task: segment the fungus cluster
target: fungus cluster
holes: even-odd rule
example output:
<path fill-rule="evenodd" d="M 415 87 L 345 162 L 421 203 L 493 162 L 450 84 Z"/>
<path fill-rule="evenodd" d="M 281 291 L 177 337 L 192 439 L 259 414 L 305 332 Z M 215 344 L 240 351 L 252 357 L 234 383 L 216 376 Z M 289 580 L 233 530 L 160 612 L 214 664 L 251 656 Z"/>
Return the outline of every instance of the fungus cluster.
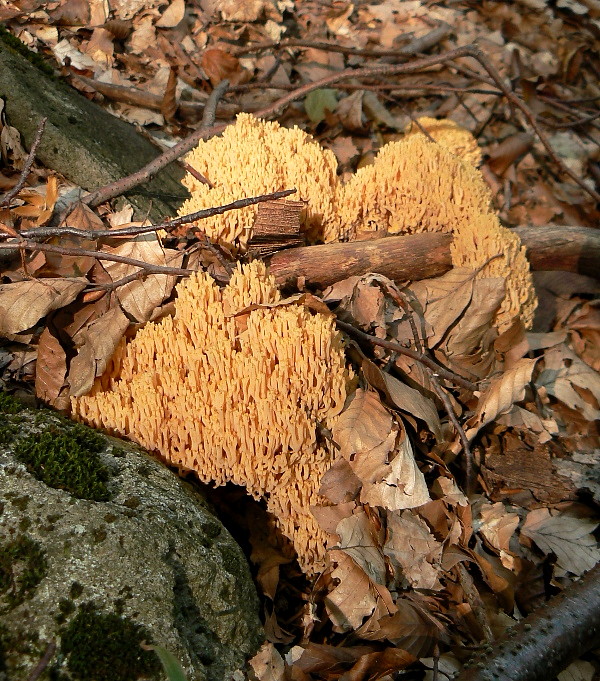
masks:
<path fill-rule="evenodd" d="M 303 568 L 309 575 L 323 567 L 326 537 L 309 511 L 311 506 L 323 502 L 318 493 L 321 477 L 332 464 L 333 450 L 319 435 L 320 427 L 331 428 L 342 409 L 352 377 L 346 366 L 342 342 L 331 317 L 311 313 L 302 305 L 275 305 L 280 295 L 262 262 L 237 267 L 228 286 L 221 291 L 206 274 L 197 273 L 177 286 L 176 315 L 145 325 L 127 345 L 123 345 L 106 373 L 88 396 L 72 398 L 72 411 L 80 420 L 133 440 L 181 468 L 195 471 L 202 481 L 220 485 L 230 482 L 244 486 L 256 498 L 264 497 L 283 534 L 291 540 Z"/>
<path fill-rule="evenodd" d="M 491 209 L 491 193 L 479 171 L 440 143 L 431 141 L 421 133 L 384 145 L 372 165 L 361 168 L 338 192 L 338 229 L 348 240 L 375 230 L 383 234 L 408 234 L 436 231 L 453 233 L 451 251 L 453 264 L 457 267 L 467 267 L 478 271 L 476 277 L 502 277 L 505 282 L 506 294 L 494 321 L 501 332 L 507 329 L 518 315 L 527 327 L 531 324 L 536 304 L 535 294 L 525 250 L 516 234 L 501 225 L 497 216 Z"/>
<path fill-rule="evenodd" d="M 536 301 L 524 248 L 515 234 L 502 226 L 491 208 L 491 193 L 477 167 L 482 155 L 473 136 L 453 122 L 423 117 L 417 120 L 433 141 L 413 124 L 402 140 L 389 143 L 380 150 L 373 164 L 359 169 L 345 185 L 337 181 L 335 156 L 298 128 L 286 129 L 275 123 L 261 121 L 248 114 L 240 114 L 235 125 L 229 126 L 222 137 L 203 142 L 187 157 L 187 162 L 208 179 L 212 188 L 189 175 L 185 181 L 193 196 L 179 211 L 183 214 L 254 194 L 296 187 L 300 199 L 307 203 L 302 215 L 302 228 L 310 240 L 326 242 L 363 238 L 367 233 L 400 234 L 440 231 L 453 233 L 452 257 L 454 265 L 478 270 L 477 277 L 503 277 L 506 283 L 506 295 L 494 323 L 502 331 L 509 327 L 515 316 L 520 316 L 527 327 L 531 324 Z M 251 233 L 257 208 L 253 206 L 240 211 L 233 211 L 198 224 L 211 239 L 234 252 L 244 251 Z"/>
<path fill-rule="evenodd" d="M 186 162 L 211 184 L 205 184 L 189 173 L 183 181 L 192 195 L 180 208 L 179 215 L 185 215 L 203 209 L 228 203 L 241 198 L 293 188 L 298 190 L 293 199 L 305 201 L 306 205 L 301 215 L 302 228 L 313 239 L 333 240 L 334 235 L 329 236 L 327 225 L 331 224 L 335 214 L 334 203 L 337 184 L 337 161 L 333 152 L 326 150 L 308 134 L 298 128 L 287 129 L 274 122 L 264 122 L 249 114 L 238 114 L 236 125 L 228 126 L 221 137 L 203 141 L 187 155 Z M 197 225 L 211 240 L 235 252 L 245 251 L 258 208 L 254 205 L 241 210 L 231 211 Z"/>
<path fill-rule="evenodd" d="M 482 158 L 482 153 L 477 141 L 470 131 L 466 130 L 450 119 L 436 119 L 429 117 L 420 117 L 410 123 L 406 130 L 404 139 L 419 135 L 430 137 L 457 156 L 475 167 L 480 165 Z M 424 135 L 423 130 L 428 134 Z"/>

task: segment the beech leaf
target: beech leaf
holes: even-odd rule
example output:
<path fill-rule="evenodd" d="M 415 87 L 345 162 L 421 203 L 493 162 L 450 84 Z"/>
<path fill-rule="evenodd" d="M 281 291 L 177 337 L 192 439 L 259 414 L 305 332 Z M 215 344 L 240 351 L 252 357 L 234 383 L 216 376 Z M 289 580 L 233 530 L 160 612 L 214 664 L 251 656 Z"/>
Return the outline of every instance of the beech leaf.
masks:
<path fill-rule="evenodd" d="M 524 399 L 526 386 L 531 380 L 532 373 L 538 359 L 531 359 L 523 358 L 497 378 L 492 381 L 488 389 L 480 398 L 475 415 L 469 421 L 470 428 L 467 432 L 467 437 L 471 440 L 481 428 L 495 420 L 497 416 L 507 413 L 515 403 Z"/>
<path fill-rule="evenodd" d="M 578 576 L 591 569 L 600 561 L 600 551 L 595 537 L 591 534 L 597 526 L 597 522 L 588 518 L 581 518 L 565 515 L 551 515 L 549 510 L 543 508 L 530 511 L 521 530 L 521 534 L 531 539 L 545 555 L 553 553 L 557 556 L 557 562 L 558 566 Z"/>
<path fill-rule="evenodd" d="M 82 279 L 67 279 L 41 278 L 0 285 L 0 334 L 13 335 L 31 328 L 50 311 L 58 309 L 72 302 L 89 282 Z"/>
<path fill-rule="evenodd" d="M 79 348 L 78 353 L 71 362 L 68 378 L 72 396 L 79 396 L 87 394 L 91 389 L 95 378 L 103 373 L 118 344 L 130 323 L 120 307 L 116 306 L 110 309 L 76 334 L 73 339 Z"/>

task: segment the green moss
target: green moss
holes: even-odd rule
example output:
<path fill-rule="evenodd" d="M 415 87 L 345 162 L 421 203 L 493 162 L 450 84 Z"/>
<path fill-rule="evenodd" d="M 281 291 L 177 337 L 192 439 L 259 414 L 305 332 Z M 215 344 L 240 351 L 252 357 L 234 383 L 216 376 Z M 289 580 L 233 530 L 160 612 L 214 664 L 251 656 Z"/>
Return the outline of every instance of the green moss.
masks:
<path fill-rule="evenodd" d="M 5 392 L 0 391 L 0 412 L 6 414 L 15 414 L 19 413 L 26 408 L 15 398 L 9 394 Z"/>
<path fill-rule="evenodd" d="M 27 598 L 31 596 L 37 586 L 47 573 L 47 563 L 44 551 L 38 543 L 25 535 L 18 535 L 14 540 L 0 544 L 0 592 L 3 596 L 10 609 L 20 604 Z"/>
<path fill-rule="evenodd" d="M 29 472 L 50 487 L 66 490 L 76 498 L 97 501 L 107 501 L 110 497 L 107 485 L 109 471 L 103 464 L 98 454 L 104 447 L 104 439 L 88 427 L 66 421 L 60 426 L 50 426 L 41 434 L 33 434 L 19 442 L 14 451 L 16 457 L 25 464 Z"/>
<path fill-rule="evenodd" d="M 74 599 L 78 598 L 83 593 L 84 587 L 79 583 L 75 581 L 71 583 L 71 586 L 69 592 L 70 598 Z"/>
<path fill-rule="evenodd" d="M 99 613 L 93 603 L 86 603 L 80 607 L 77 615 L 63 631 L 61 637 L 61 652 L 67 659 L 67 667 L 75 680 L 88 681 L 92 678 L 96 681 L 133 681 L 141 677 L 159 679 L 161 667 L 155 652 L 143 650 L 140 646 L 141 642 L 151 643 L 150 634 L 146 629 L 130 620 L 114 614 L 105 614 Z"/>
<path fill-rule="evenodd" d="M 46 60 L 46 59 L 39 54 L 28 49 L 27 46 L 9 32 L 3 24 L 0 24 L 0 40 L 9 47 L 26 59 L 42 72 L 54 79 L 55 75 L 54 70 Z"/>

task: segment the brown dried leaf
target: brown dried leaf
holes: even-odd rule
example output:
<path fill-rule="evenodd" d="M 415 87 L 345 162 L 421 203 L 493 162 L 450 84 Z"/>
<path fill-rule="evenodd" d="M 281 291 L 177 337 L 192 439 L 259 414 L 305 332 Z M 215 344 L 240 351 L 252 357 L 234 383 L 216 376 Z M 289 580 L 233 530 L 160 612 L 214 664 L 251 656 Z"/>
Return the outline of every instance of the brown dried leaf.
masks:
<path fill-rule="evenodd" d="M 503 554 L 510 554 L 509 542 L 519 524 L 519 518 L 518 514 L 508 512 L 501 501 L 491 505 L 486 505 L 481 508 L 481 524 L 478 532 L 483 536 L 489 545 L 496 549 L 502 560 Z M 506 567 L 511 567 L 504 563 Z"/>
<path fill-rule="evenodd" d="M 172 28 L 178 25 L 185 15 L 185 0 L 172 0 L 162 14 L 160 19 L 154 24 L 158 27 L 163 28 Z"/>
<path fill-rule="evenodd" d="M 420 281 L 411 284 L 411 289 L 419 301 L 424 312 L 426 322 L 430 325 L 431 331 L 427 334 L 429 347 L 434 348 L 450 328 L 464 312 L 472 298 L 474 277 L 472 270 L 464 268 L 454 268 L 442 276 L 434 279 Z"/>
<path fill-rule="evenodd" d="M 358 495 L 362 484 L 361 480 L 357 477 L 348 461 L 343 458 L 338 458 L 329 470 L 325 473 L 321 479 L 321 486 L 319 490 L 319 494 L 325 497 L 335 504 L 343 503 L 354 500 Z"/>
<path fill-rule="evenodd" d="M 360 497 L 361 502 L 374 506 L 380 506 L 390 510 L 397 510 L 417 507 L 428 502 L 430 498 L 425 479 L 414 458 L 412 447 L 404 429 L 396 439 L 396 448 L 387 461 L 378 466 L 377 473 L 372 475 L 379 480 L 370 484 L 364 484 Z"/>
<path fill-rule="evenodd" d="M 152 274 L 141 280 L 136 280 L 118 288 L 116 293 L 124 311 L 132 316 L 137 322 L 144 322 L 149 320 L 153 312 L 165 299 L 169 297 L 176 280 L 176 276 L 163 274 Z M 181 252 L 171 249 L 164 249 L 154 233 L 137 236 L 114 249 L 107 249 L 109 252 L 138 260 L 151 264 L 176 267 L 180 267 L 183 256 Z M 103 266 L 113 281 L 117 281 L 139 270 L 138 267 L 121 263 L 108 263 Z"/>
<path fill-rule="evenodd" d="M 68 398 L 65 393 L 67 365 L 66 354 L 54 332 L 47 326 L 42 333 L 39 339 L 35 378 L 35 393 L 38 398 L 58 409 L 66 409 L 69 405 Z"/>
<path fill-rule="evenodd" d="M 78 353 L 71 362 L 67 380 L 70 386 L 71 396 L 79 396 L 87 394 L 91 389 L 95 378 L 102 375 L 111 357 L 129 325 L 129 321 L 119 306 L 111 308 L 77 333 L 72 339 L 78 348 Z"/>
<path fill-rule="evenodd" d="M 272 643 L 267 642 L 262 645 L 259 651 L 248 663 L 255 677 L 259 681 L 283 681 L 285 677 L 285 664 L 283 659 Z"/>
<path fill-rule="evenodd" d="M 538 359 L 532 359 L 522 358 L 514 366 L 492 381 L 485 393 L 480 397 L 476 412 L 468 423 L 470 427 L 466 434 L 471 440 L 479 430 L 500 415 L 509 412 L 515 402 L 523 400 L 525 393 L 525 387 L 530 383 L 533 370 Z"/>
<path fill-rule="evenodd" d="M 243 70 L 237 58 L 218 48 L 212 48 L 204 51 L 201 61 L 201 65 L 210 80 L 212 85 L 215 86 L 223 80 L 227 79 L 233 84 L 239 83 L 243 75 Z"/>
<path fill-rule="evenodd" d="M 370 581 L 366 573 L 343 551 L 330 550 L 330 558 L 338 564 L 332 574 L 333 579 L 339 580 L 338 584 L 323 600 L 330 619 L 333 625 L 334 631 L 341 632 L 357 629 L 362 623 L 364 618 L 370 616 L 377 604 Z"/>
<path fill-rule="evenodd" d="M 392 429 L 393 420 L 391 414 L 382 404 L 376 392 L 357 389 L 351 402 L 338 419 L 333 430 L 333 438 L 340 447 L 340 454 L 351 462 L 353 457 L 359 451 L 369 451 L 381 445 L 386 441 Z"/>
<path fill-rule="evenodd" d="M 355 133 L 364 133 L 364 128 L 362 112 L 362 100 L 364 93 L 362 89 L 357 91 L 339 101 L 335 110 L 343 126 L 348 130 Z"/>
<path fill-rule="evenodd" d="M 349 517 L 342 519 L 336 528 L 336 532 L 340 538 L 339 548 L 352 558 L 357 565 L 362 569 L 372 582 L 385 585 L 386 579 L 386 571 L 385 562 L 380 549 L 377 545 L 373 536 L 371 524 L 367 515 L 364 510 L 360 510 Z"/>
<path fill-rule="evenodd" d="M 600 418 L 600 374 L 583 361 L 569 348 L 565 345 L 550 348 L 544 355 L 544 368 L 536 381 L 536 385 L 545 388 L 549 394 L 562 402 L 570 408 L 581 412 L 585 419 L 592 421 Z M 588 390 L 590 396 L 587 400 L 581 393 Z"/>
<path fill-rule="evenodd" d="M 383 650 L 366 654 L 360 657 L 352 668 L 346 672 L 343 676 L 344 681 L 364 681 L 364 679 L 368 679 L 372 681 L 383 678 L 390 678 L 391 673 L 397 673 L 415 662 L 417 658 L 401 648 L 395 647 L 388 647 Z"/>
<path fill-rule="evenodd" d="M 361 632 L 361 637 L 367 640 L 387 640 L 394 645 L 418 657 L 429 654 L 432 650 L 434 645 L 439 639 L 443 628 L 431 617 L 426 617 L 422 609 L 417 607 L 406 598 L 398 598 L 395 603 L 399 610 L 393 615 L 381 618 L 374 629 L 370 632 Z"/>
<path fill-rule="evenodd" d="M 505 286 L 504 279 L 498 278 L 485 278 L 474 281 L 473 294 L 466 313 L 450 331 L 444 344 L 444 351 L 450 357 L 470 355 L 480 348 L 483 338 L 490 328 L 494 317 L 505 295 Z"/>
<path fill-rule="evenodd" d="M 422 393 L 400 381 L 386 372 L 383 372 L 370 361 L 363 361 L 363 372 L 371 385 L 376 388 L 384 391 L 397 408 L 422 420 L 426 423 L 438 442 L 443 439 L 441 424 L 437 410 L 433 401 L 425 397 Z"/>
<path fill-rule="evenodd" d="M 389 558 L 395 573 L 396 583 L 401 586 L 401 577 L 405 578 L 413 588 L 439 590 L 443 587 L 438 579 L 441 572 L 440 563 L 443 545 L 434 538 L 424 520 L 408 511 L 387 513 L 387 539 L 382 551 Z"/>
<path fill-rule="evenodd" d="M 563 514 L 553 515 L 548 509 L 543 508 L 530 511 L 521 530 L 521 534 L 531 539 L 545 555 L 553 553 L 557 556 L 557 562 L 558 566 L 578 576 L 591 569 L 600 561 L 600 551 L 598 543 L 592 533 L 598 525 L 596 521 L 586 518 L 579 518 Z"/>
<path fill-rule="evenodd" d="M 16 334 L 31 328 L 51 310 L 55 310 L 72 302 L 85 287 L 88 282 L 81 279 L 63 279 L 41 278 L 0 285 L 0 335 L 7 334 Z"/>
<path fill-rule="evenodd" d="M 178 68 L 175 66 L 171 66 L 168 79 L 163 96 L 160 109 L 162 114 L 167 121 L 172 121 L 177 111 L 178 107 L 176 90 L 178 77 Z"/>

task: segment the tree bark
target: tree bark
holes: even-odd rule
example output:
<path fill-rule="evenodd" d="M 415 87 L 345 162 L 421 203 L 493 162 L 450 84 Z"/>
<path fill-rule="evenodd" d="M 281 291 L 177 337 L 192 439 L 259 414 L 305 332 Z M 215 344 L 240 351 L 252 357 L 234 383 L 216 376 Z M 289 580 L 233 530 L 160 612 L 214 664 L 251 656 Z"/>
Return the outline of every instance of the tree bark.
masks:
<path fill-rule="evenodd" d="M 347 243 L 337 243 L 288 249 L 275 254 L 270 261 L 271 271 L 279 285 L 296 285 L 298 277 L 303 277 L 310 285 L 324 288 L 344 278 L 369 272 L 376 272 L 396 281 L 422 279 L 441 275 L 452 267 L 450 252 L 451 235 L 438 233 L 424 233 L 415 235 L 386 237 L 372 240 Z M 553 270 L 576 272 L 600 279 L 600 230 L 591 228 L 547 225 L 539 227 L 520 227 L 515 230 L 525 246 L 532 271 Z"/>

